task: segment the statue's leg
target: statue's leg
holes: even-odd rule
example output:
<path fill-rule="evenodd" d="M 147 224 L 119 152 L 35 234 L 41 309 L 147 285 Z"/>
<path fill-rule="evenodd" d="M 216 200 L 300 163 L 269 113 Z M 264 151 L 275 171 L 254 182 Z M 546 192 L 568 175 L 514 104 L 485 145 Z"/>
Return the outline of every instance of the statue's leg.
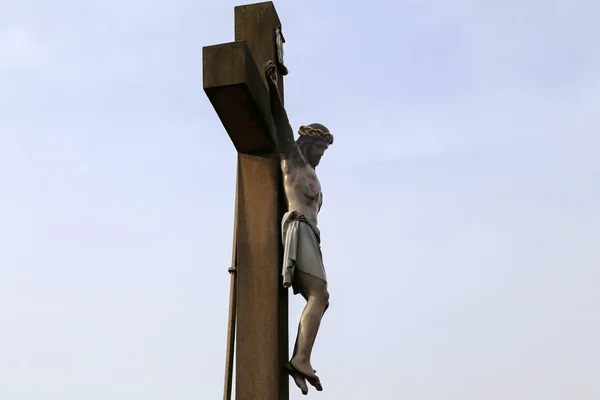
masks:
<path fill-rule="evenodd" d="M 292 358 L 297 354 L 298 348 L 298 341 L 300 334 L 301 328 L 301 324 L 299 321 L 296 338 L 293 351 Z M 308 297 L 304 291 L 300 292 L 300 293 L 304 299 L 308 302 Z"/>
<path fill-rule="evenodd" d="M 325 311 L 328 306 L 329 298 L 326 282 L 303 272 L 297 268 L 294 273 L 295 284 L 306 294 L 307 302 L 301 317 L 297 339 L 294 354 L 290 362 L 294 369 L 305 375 L 311 384 L 318 383 L 318 379 L 315 374 L 310 359 L 315 340 Z"/>
<path fill-rule="evenodd" d="M 306 395 L 308 392 L 308 388 L 306 380 L 304 376 L 289 366 L 288 366 L 287 370 L 290 375 L 293 379 L 297 387 L 301 390 L 302 394 Z M 298 347 L 298 337 L 300 330 L 300 324 L 298 327 L 298 332 L 294 347 L 293 353 L 292 357 L 296 355 Z M 304 296 L 306 300 L 306 296 L 302 292 L 303 298 Z"/>
<path fill-rule="evenodd" d="M 293 351 L 292 358 L 296 355 L 298 348 L 298 338 L 300 335 L 301 324 L 299 322 L 298 327 L 298 329 L 296 338 Z M 305 292 L 301 292 L 302 297 L 308 302 L 308 297 Z M 323 316 L 327 310 L 329 306 L 329 304 L 328 302 L 323 312 Z M 317 372 L 315 369 L 313 372 Z"/>

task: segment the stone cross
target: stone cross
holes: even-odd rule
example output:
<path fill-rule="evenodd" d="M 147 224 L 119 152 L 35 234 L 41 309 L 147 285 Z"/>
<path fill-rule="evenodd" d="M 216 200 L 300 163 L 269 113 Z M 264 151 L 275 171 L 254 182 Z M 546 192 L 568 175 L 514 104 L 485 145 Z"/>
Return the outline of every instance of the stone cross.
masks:
<path fill-rule="evenodd" d="M 268 60 L 279 61 L 281 70 L 278 86 L 283 97 L 283 75 L 287 72 L 282 62 L 282 43 L 281 24 L 272 1 L 235 7 L 235 42 L 203 47 L 203 83 L 204 89 L 237 151 L 236 225 L 235 244 L 237 252 L 237 302 L 237 326 L 235 370 L 235 400 L 289 400 L 288 376 L 284 368 L 288 358 L 288 292 L 282 285 L 280 270 L 282 255 L 280 221 L 286 207 L 281 181 L 279 158 L 276 152 L 276 139 L 267 121 L 271 117 L 268 92 L 263 67 Z"/>

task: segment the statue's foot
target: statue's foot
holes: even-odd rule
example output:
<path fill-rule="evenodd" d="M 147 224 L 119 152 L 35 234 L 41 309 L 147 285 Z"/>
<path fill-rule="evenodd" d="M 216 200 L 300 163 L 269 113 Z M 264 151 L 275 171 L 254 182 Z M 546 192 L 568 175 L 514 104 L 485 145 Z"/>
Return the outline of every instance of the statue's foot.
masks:
<path fill-rule="evenodd" d="M 312 367 L 309 362 L 301 362 L 294 358 L 288 364 L 303 377 L 318 391 L 322 391 L 323 389 L 322 385 L 319 378 L 315 373 L 315 371 Z"/>
<path fill-rule="evenodd" d="M 293 379 L 296 385 L 301 391 L 303 395 L 307 395 L 308 393 L 308 388 L 306 380 L 301 374 L 292 367 L 290 363 L 286 363 L 286 369 L 287 371 Z"/>

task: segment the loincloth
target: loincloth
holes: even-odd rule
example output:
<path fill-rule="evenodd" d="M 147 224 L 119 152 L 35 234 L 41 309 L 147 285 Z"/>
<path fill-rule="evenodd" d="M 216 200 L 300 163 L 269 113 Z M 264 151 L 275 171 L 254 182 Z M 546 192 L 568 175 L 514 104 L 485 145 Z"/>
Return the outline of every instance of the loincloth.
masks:
<path fill-rule="evenodd" d="M 320 231 L 317 227 L 296 211 L 289 211 L 283 216 L 282 223 L 282 236 L 284 248 L 284 254 L 282 271 L 283 281 L 283 285 L 286 289 L 293 285 L 294 294 L 299 293 L 299 289 L 294 285 L 294 276 L 295 268 L 299 269 L 303 272 L 327 282 L 326 272 L 324 267 L 320 244 Z"/>

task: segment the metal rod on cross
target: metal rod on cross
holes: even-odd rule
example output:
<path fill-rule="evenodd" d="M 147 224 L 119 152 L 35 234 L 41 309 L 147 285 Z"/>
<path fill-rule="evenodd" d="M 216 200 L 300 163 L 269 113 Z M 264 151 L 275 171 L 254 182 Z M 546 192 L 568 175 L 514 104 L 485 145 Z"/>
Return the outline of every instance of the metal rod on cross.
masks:
<path fill-rule="evenodd" d="M 231 265 L 228 269 L 230 276 L 230 287 L 229 310 L 227 334 L 226 363 L 225 367 L 224 400 L 231 400 L 233 381 L 233 367 L 235 343 L 236 318 L 237 304 L 237 281 L 236 277 L 237 265 L 237 219 L 238 215 L 237 211 L 238 197 L 236 189 L 235 201 L 234 222 L 233 234 L 232 257 Z M 237 172 L 236 174 L 236 183 L 237 181 Z"/>

